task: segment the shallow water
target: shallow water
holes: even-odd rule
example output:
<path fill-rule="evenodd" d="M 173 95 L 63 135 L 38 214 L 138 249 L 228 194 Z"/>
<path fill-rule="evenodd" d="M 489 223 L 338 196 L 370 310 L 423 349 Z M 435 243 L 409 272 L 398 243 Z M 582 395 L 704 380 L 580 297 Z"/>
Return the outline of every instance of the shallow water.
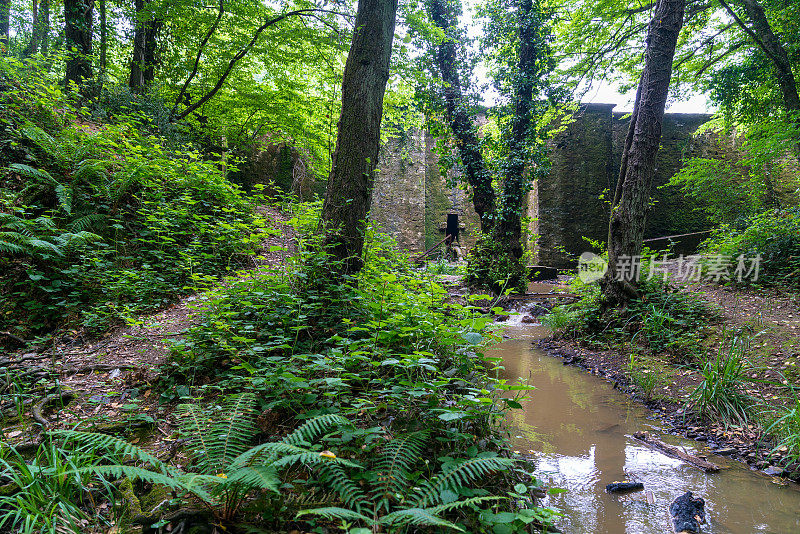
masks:
<path fill-rule="evenodd" d="M 702 532 L 716 534 L 751 534 L 756 533 L 789 534 L 800 533 L 800 492 L 797 485 L 778 486 L 771 478 L 752 471 L 744 464 L 712 454 L 699 443 L 658 433 L 659 424 L 646 409 L 614 389 L 605 381 L 547 355 L 532 345 L 531 340 L 546 334 L 540 326 L 512 325 L 507 332 L 512 338 L 489 350 L 489 355 L 503 357 L 505 368 L 504 379 L 524 378 L 537 387 L 523 407 L 510 413 L 509 422 L 514 447 L 521 452 L 529 452 L 536 458 L 537 476 L 548 487 L 564 488 L 567 492 L 547 497 L 544 505 L 558 508 L 566 514 L 557 525 L 568 534 L 648 534 L 672 532 L 668 508 L 672 500 L 687 490 L 705 499 L 707 520 Z M 708 454 L 709 461 L 728 467 L 719 473 L 708 474 L 650 449 L 630 437 L 637 430 L 651 430 L 664 441 L 682 446 L 690 453 Z M 623 480 L 640 480 L 653 495 L 653 504 L 648 504 L 644 491 L 621 496 L 605 493 L 605 484 Z"/>

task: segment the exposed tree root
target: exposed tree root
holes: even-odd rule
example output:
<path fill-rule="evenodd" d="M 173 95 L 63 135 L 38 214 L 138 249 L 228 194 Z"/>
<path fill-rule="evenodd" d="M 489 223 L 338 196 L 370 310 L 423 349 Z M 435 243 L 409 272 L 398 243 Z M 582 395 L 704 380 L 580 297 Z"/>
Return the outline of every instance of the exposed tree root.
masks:
<path fill-rule="evenodd" d="M 49 404 L 54 404 L 58 401 L 61 407 L 66 406 L 75 396 L 72 392 L 64 391 L 63 392 L 51 394 L 46 396 L 39 402 L 33 406 L 31 411 L 32 417 L 42 428 L 46 428 L 49 423 L 43 416 L 43 411 Z"/>

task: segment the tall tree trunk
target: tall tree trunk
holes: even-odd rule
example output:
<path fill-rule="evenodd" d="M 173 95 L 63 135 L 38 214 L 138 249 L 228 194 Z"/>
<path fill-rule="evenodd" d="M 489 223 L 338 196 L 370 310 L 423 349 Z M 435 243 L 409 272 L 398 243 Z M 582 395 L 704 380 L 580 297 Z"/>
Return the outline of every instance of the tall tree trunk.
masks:
<path fill-rule="evenodd" d="M 8 49 L 9 39 L 10 11 L 10 0 L 0 0 L 0 54 L 6 54 Z"/>
<path fill-rule="evenodd" d="M 362 255 L 365 233 L 365 219 L 369 210 L 378 157 L 383 101 L 388 76 L 398 0 L 359 0 L 353 38 L 344 70 L 342 88 L 342 104 L 335 150 L 320 222 L 329 252 L 343 263 L 336 269 L 343 272 L 356 273 L 363 265 Z"/>
<path fill-rule="evenodd" d="M 39 25 L 41 34 L 40 37 L 40 46 L 42 54 L 45 55 L 48 53 L 49 49 L 50 23 L 50 0 L 41 0 L 39 10 Z"/>
<path fill-rule="evenodd" d="M 92 51 L 92 31 L 94 0 L 65 0 L 65 34 L 67 54 L 65 84 L 69 85 L 72 81 L 81 87 L 86 80 L 92 77 L 91 55 Z"/>
<path fill-rule="evenodd" d="M 755 0 L 741 0 L 752 26 L 747 25 L 724 0 L 719 1 L 741 28 L 762 50 L 773 65 L 777 81 L 781 91 L 785 110 L 789 112 L 800 112 L 800 98 L 792 68 L 786 49 L 772 30 L 763 7 Z"/>
<path fill-rule="evenodd" d="M 145 0 L 135 0 L 135 24 L 133 42 L 133 55 L 130 67 L 129 87 L 136 90 L 143 88 L 145 84 L 144 79 L 145 59 L 146 23 L 143 19 L 144 15 L 143 12 L 145 4 Z"/>
<path fill-rule="evenodd" d="M 438 45 L 435 58 L 444 86 L 443 90 L 448 118 L 464 168 L 465 177 L 472 190 L 474 208 L 480 219 L 482 233 L 490 233 L 494 223 L 496 197 L 492 182 L 492 176 L 486 167 L 480 148 L 475 126 L 468 112 L 467 105 L 463 97 L 459 74 L 457 67 L 457 51 L 453 29 L 457 23 L 456 11 L 444 0 L 433 0 L 430 7 L 430 14 L 433 21 L 445 34 L 443 41 Z"/>
<path fill-rule="evenodd" d="M 40 24 L 38 10 L 38 0 L 32 0 L 32 27 L 31 38 L 23 53 L 23 57 L 29 57 L 35 54 L 38 50 L 40 37 Z"/>
<path fill-rule="evenodd" d="M 155 69 L 158 61 L 157 54 L 157 37 L 163 25 L 163 20 L 155 18 L 154 14 L 151 14 L 151 19 L 147 22 L 146 29 L 144 57 L 144 67 L 143 78 L 145 85 L 149 85 L 155 80 Z"/>
<path fill-rule="evenodd" d="M 104 81 L 107 70 L 107 60 L 108 36 L 106 0 L 99 0 L 98 4 L 99 6 L 100 41 L 100 46 L 99 65 L 101 77 L 101 81 Z"/>
<path fill-rule="evenodd" d="M 528 190 L 526 182 L 526 168 L 529 162 L 528 151 L 529 134 L 531 129 L 534 91 L 538 75 L 537 60 L 537 51 L 539 42 L 537 18 L 532 0 L 520 0 L 519 5 L 519 58 L 515 84 L 514 109 L 508 154 L 504 166 L 504 180 L 498 220 L 494 235 L 495 240 L 502 244 L 512 264 L 518 264 L 523 254 L 521 216 L 524 197 Z M 514 285 L 518 285 L 522 280 L 514 280 Z M 518 272 L 517 277 L 522 273 Z"/>
<path fill-rule="evenodd" d="M 644 68 L 640 81 L 625 147 L 618 186 L 610 216 L 608 246 L 609 260 L 608 271 L 600 283 L 607 307 L 623 306 L 636 296 L 636 283 L 635 270 L 625 268 L 637 260 L 641 252 L 648 201 L 656 163 L 656 158 L 661 138 L 662 124 L 672 70 L 672 64 L 678 37 L 683 24 L 683 18 L 686 0 L 658 0 L 648 31 Z"/>

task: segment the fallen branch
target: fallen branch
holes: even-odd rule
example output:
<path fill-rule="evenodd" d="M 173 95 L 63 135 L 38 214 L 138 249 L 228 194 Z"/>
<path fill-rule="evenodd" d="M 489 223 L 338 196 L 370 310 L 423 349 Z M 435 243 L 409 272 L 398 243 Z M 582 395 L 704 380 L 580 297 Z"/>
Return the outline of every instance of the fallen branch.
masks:
<path fill-rule="evenodd" d="M 641 441 L 653 449 L 661 452 L 668 456 L 681 460 L 708 473 L 713 473 L 718 472 L 721 468 L 715 464 L 694 456 L 688 454 L 677 447 L 665 443 L 651 436 L 648 432 L 641 431 L 633 433 L 633 437 Z"/>

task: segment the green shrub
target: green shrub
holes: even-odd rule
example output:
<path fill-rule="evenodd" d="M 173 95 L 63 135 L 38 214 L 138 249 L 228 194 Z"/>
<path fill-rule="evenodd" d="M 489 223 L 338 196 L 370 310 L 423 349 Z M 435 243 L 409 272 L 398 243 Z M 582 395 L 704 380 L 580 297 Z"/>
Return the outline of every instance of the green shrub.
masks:
<path fill-rule="evenodd" d="M 217 276 L 239 266 L 240 259 L 256 250 L 264 234 L 263 224 L 253 207 L 265 199 L 259 196 L 248 197 L 225 179 L 217 165 L 203 160 L 192 150 L 168 150 L 159 139 L 140 134 L 132 124 L 124 123 L 106 126 L 93 133 L 70 127 L 54 136 L 35 126 L 25 126 L 21 131 L 35 147 L 32 164 L 12 163 L 7 173 L 25 178 L 24 186 L 0 205 L 0 249 L 5 253 L 0 261 L 4 289 L 0 294 L 0 312 L 13 329 L 21 338 L 57 327 L 81 325 L 101 330 L 133 314 L 163 306 L 187 291 L 206 285 Z"/>
<path fill-rule="evenodd" d="M 734 268 L 740 256 L 744 258 L 748 267 L 751 259 L 760 256 L 760 262 L 757 280 L 744 276 L 741 283 L 755 283 L 763 285 L 780 284 L 800 289 L 800 208 L 796 207 L 780 211 L 769 211 L 752 217 L 743 231 L 736 231 L 729 227 L 722 227 L 703 243 L 702 250 L 705 254 L 712 256 L 721 255 L 731 260 Z"/>

